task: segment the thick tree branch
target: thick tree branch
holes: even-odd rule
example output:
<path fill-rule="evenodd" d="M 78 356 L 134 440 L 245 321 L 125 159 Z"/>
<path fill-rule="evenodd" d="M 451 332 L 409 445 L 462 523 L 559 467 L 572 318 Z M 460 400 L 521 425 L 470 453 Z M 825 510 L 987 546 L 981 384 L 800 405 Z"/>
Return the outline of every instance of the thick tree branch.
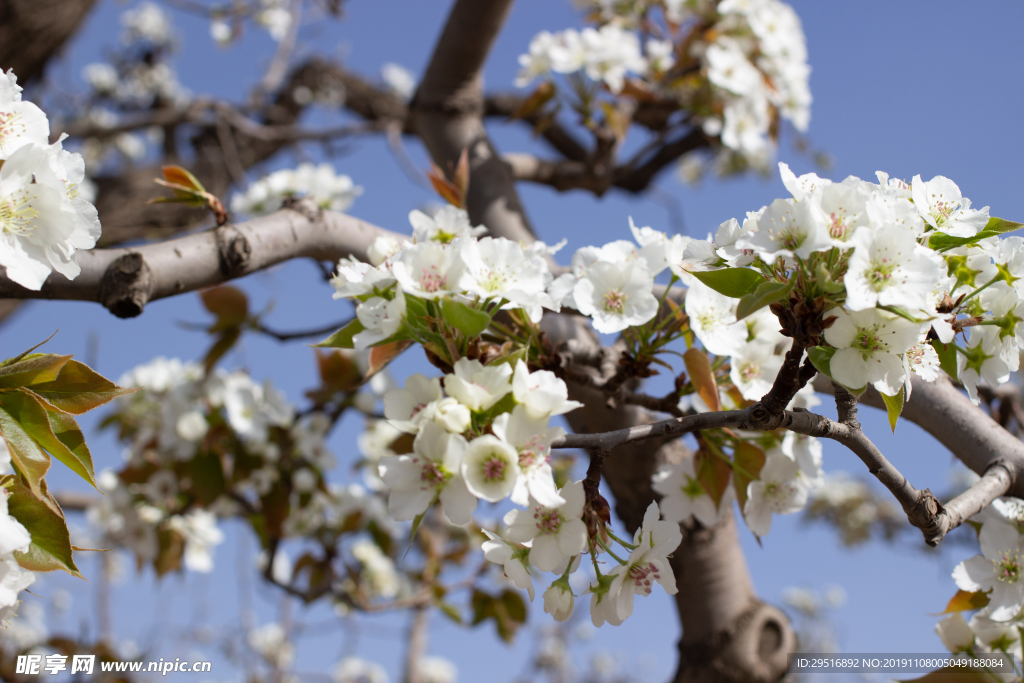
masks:
<path fill-rule="evenodd" d="M 0 0 L 0 70 L 13 69 L 21 84 L 40 78 L 49 62 L 78 30 L 87 15 L 95 4 L 97 0 Z"/>
<path fill-rule="evenodd" d="M 99 302 L 119 317 L 132 317 L 140 314 L 148 302 L 226 282 L 295 258 L 310 258 L 331 262 L 352 255 L 365 260 L 367 250 L 377 236 L 391 233 L 348 215 L 320 210 L 311 200 L 298 200 L 290 206 L 270 215 L 242 223 L 228 224 L 219 228 L 159 243 L 127 248 L 95 249 L 78 253 L 78 260 L 83 272 L 73 281 L 54 272 L 38 292 L 26 289 L 0 276 L 0 297 L 11 299 L 55 299 Z"/>

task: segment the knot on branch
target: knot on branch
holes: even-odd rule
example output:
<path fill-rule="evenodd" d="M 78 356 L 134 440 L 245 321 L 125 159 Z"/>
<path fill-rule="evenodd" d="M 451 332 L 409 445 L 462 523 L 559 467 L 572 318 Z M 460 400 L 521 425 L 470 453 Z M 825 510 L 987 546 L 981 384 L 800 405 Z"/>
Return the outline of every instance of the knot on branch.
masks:
<path fill-rule="evenodd" d="M 753 430 L 772 431 L 781 427 L 786 419 L 785 408 L 784 404 L 780 410 L 771 410 L 766 403 L 767 396 L 757 403 L 750 407 L 750 416 Z"/>
<path fill-rule="evenodd" d="M 324 209 L 309 197 L 305 196 L 298 197 L 294 196 L 285 197 L 281 208 L 293 211 L 300 214 L 312 223 L 322 223 L 324 215 Z"/>
<path fill-rule="evenodd" d="M 121 256 L 109 265 L 101 280 L 99 302 L 118 318 L 129 318 L 139 316 L 150 298 L 151 271 L 142 254 L 135 252 L 131 252 Z"/>
<path fill-rule="evenodd" d="M 788 668 L 788 654 L 794 650 L 796 643 L 795 635 L 786 616 L 777 608 L 756 599 L 732 624 L 729 629 L 692 643 L 679 641 L 680 663 L 675 680 L 688 682 L 767 683 L 779 680 Z"/>
<path fill-rule="evenodd" d="M 217 239 L 222 272 L 229 277 L 242 275 L 249 265 L 251 259 L 252 249 L 247 238 L 237 231 L 229 239 L 226 231 L 219 229 L 217 233 Z"/>
<path fill-rule="evenodd" d="M 934 547 L 944 536 L 948 530 L 949 522 L 945 509 L 941 502 L 929 489 L 919 490 L 916 502 L 905 511 L 911 524 L 921 530 L 927 543 Z"/>

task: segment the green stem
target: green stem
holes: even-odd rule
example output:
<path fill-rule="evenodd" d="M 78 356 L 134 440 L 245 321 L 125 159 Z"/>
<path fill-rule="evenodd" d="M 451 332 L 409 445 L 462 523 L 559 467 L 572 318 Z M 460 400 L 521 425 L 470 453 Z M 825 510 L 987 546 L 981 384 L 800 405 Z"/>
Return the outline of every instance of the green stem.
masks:
<path fill-rule="evenodd" d="M 605 551 L 615 559 L 621 565 L 626 565 L 627 563 L 616 555 L 609 547 L 601 538 L 599 533 L 597 539 L 598 543 L 603 547 Z"/>
<path fill-rule="evenodd" d="M 632 551 L 638 546 L 629 542 L 625 541 L 614 534 L 611 530 L 606 528 L 608 535 L 617 542 L 624 547 Z"/>

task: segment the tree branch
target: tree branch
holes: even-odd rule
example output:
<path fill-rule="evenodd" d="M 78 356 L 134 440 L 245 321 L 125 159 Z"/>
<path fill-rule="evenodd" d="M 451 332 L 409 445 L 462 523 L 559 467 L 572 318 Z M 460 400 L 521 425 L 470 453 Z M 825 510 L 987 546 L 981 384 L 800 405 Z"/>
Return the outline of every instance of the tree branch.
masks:
<path fill-rule="evenodd" d="M 2 276 L 0 280 L 0 297 L 11 299 L 55 299 L 99 302 L 120 318 L 140 315 L 148 302 L 233 280 L 294 258 L 311 258 L 333 262 L 348 255 L 366 260 L 366 251 L 377 236 L 392 233 L 345 214 L 322 211 L 310 200 L 302 199 L 273 214 L 242 223 L 228 224 L 219 228 L 159 243 L 126 248 L 94 249 L 77 253 L 82 272 L 74 281 L 53 272 L 39 292 L 26 289 Z"/>

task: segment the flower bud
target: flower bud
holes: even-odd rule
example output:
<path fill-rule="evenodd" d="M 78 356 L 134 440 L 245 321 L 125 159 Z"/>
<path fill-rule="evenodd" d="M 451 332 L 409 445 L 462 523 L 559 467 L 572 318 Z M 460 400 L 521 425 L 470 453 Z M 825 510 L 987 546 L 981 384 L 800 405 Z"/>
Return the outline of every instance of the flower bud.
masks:
<path fill-rule="evenodd" d="M 569 619 L 573 612 L 574 608 L 574 597 L 566 579 L 562 578 L 555 581 L 550 586 L 543 594 L 544 602 L 544 612 L 551 614 L 556 621 L 563 622 Z"/>

